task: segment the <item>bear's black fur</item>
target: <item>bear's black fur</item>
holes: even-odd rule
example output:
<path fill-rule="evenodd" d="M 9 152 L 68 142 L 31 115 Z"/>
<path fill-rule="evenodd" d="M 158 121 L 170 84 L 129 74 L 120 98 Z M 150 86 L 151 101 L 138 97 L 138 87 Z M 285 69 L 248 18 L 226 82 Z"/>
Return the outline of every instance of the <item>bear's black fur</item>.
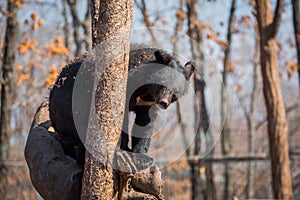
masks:
<path fill-rule="evenodd" d="M 128 112 L 135 112 L 136 116 L 132 133 L 132 148 L 128 148 L 128 120 L 125 116 L 123 130 L 121 136 L 121 149 L 139 153 L 147 153 L 150 145 L 150 139 L 152 135 L 153 121 L 156 116 L 156 107 L 151 115 L 150 110 L 155 105 L 163 109 L 165 109 L 181 95 L 183 95 L 186 90 L 189 79 L 194 70 L 194 66 L 189 63 L 182 67 L 172 56 L 161 50 L 153 48 L 143 48 L 130 51 L 129 68 L 129 74 L 127 88 L 126 104 Z M 72 110 L 72 97 L 74 84 L 77 73 L 84 59 L 78 59 L 63 68 L 50 93 L 50 102 L 49 106 L 51 123 L 60 137 L 60 141 L 66 154 L 71 156 L 76 159 L 82 167 L 84 163 L 84 156 L 85 148 L 78 135 L 74 122 Z M 165 68 L 176 71 L 175 76 L 183 76 L 175 80 L 165 80 L 170 78 L 164 75 L 163 71 L 156 74 L 154 68 L 161 69 Z M 135 82 L 144 81 L 145 75 L 153 78 L 147 83 L 143 84 L 132 92 L 128 92 L 130 88 Z M 146 73 L 139 73 L 146 68 Z M 152 64 L 160 65 L 152 67 Z M 143 66 L 147 64 L 150 66 Z"/>

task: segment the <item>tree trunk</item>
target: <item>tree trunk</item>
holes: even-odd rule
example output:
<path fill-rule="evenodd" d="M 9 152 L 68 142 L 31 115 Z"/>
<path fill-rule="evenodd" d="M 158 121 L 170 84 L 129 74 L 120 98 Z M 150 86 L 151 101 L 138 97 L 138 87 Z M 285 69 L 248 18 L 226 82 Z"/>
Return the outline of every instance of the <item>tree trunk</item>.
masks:
<path fill-rule="evenodd" d="M 299 92 L 300 90 L 300 7 L 299 0 L 292 0 L 293 8 L 293 19 L 294 27 L 295 37 L 297 52 L 298 68 L 299 88 Z"/>
<path fill-rule="evenodd" d="M 174 58 L 178 59 L 178 43 L 177 45 L 178 39 L 178 32 L 180 32 L 181 31 L 183 27 L 182 26 L 184 21 L 184 17 L 181 17 L 181 16 L 177 14 L 176 17 L 177 19 L 175 27 L 174 39 L 173 46 L 173 52 L 174 52 L 173 54 Z M 184 2 L 185 1 L 181 0 L 179 2 L 179 7 L 177 11 L 177 13 L 185 12 L 183 10 Z M 177 100 L 177 105 L 179 104 Z"/>
<path fill-rule="evenodd" d="M 199 121 L 194 120 L 197 124 L 197 136 L 199 136 L 195 138 L 196 145 L 195 143 L 195 149 L 199 152 L 194 152 L 194 156 L 199 156 L 201 141 L 200 134 L 205 137 L 205 141 L 206 149 L 209 150 L 212 145 L 213 141 L 212 133 L 210 132 L 209 125 L 209 118 L 206 105 L 205 95 L 204 68 L 203 64 L 200 65 L 195 65 L 201 67 L 202 75 L 196 70 L 194 73 L 194 79 L 195 91 L 197 99 L 195 100 L 197 105 L 195 109 L 199 112 L 197 112 Z M 210 152 L 206 152 L 207 156 L 201 163 L 195 162 L 195 160 L 192 160 L 192 170 L 196 165 L 198 172 L 194 172 L 196 176 L 195 178 L 192 178 L 192 185 L 196 192 L 198 192 L 201 185 L 199 183 L 200 176 L 199 171 L 200 167 L 205 167 L 205 177 L 206 185 L 204 191 L 202 191 L 204 198 L 209 200 L 216 199 L 216 193 L 214 180 L 213 167 L 213 163 L 209 162 L 206 162 L 206 160 L 212 158 L 214 153 L 213 148 Z M 197 196 L 193 196 L 193 199 L 198 199 Z M 196 51 L 193 51 L 194 56 Z M 193 172 L 192 175 L 193 177 Z"/>
<path fill-rule="evenodd" d="M 178 122 L 180 127 L 180 131 L 182 135 L 183 139 L 183 144 L 186 150 L 185 153 L 186 157 L 189 158 L 190 156 L 190 146 L 189 146 L 186 134 L 186 126 L 185 122 L 183 122 L 181 114 L 181 104 L 182 104 L 179 99 L 176 102 L 176 106 Z M 182 29 L 182 26 L 184 19 L 183 17 L 179 17 L 177 14 L 177 19 L 175 27 L 173 47 L 173 56 L 177 61 L 178 59 L 178 31 L 179 33 Z M 183 12 L 184 1 L 182 0 L 180 0 L 179 5 L 178 11 L 176 12 Z"/>
<path fill-rule="evenodd" d="M 63 28 L 64 34 L 64 44 L 67 49 L 69 49 L 69 25 L 67 13 L 67 7 L 66 9 L 67 5 L 66 7 L 67 2 L 64 0 L 62 0 L 63 7 L 62 9 L 62 13 L 64 20 L 64 24 Z M 68 62 L 68 57 L 67 60 Z"/>
<path fill-rule="evenodd" d="M 256 53 L 254 58 L 253 77 L 253 86 L 252 93 L 250 99 L 250 109 L 248 113 L 246 115 L 246 110 L 244 111 L 246 116 L 248 129 L 248 152 L 250 155 L 253 154 L 254 146 L 254 142 L 255 126 L 254 122 L 255 118 L 255 104 L 258 91 L 258 75 L 259 55 L 259 45 L 257 39 L 256 41 Z M 253 182 L 253 168 L 252 170 L 253 164 L 254 163 L 250 162 L 248 163 L 247 172 L 247 177 L 248 183 L 246 187 L 246 198 L 250 200 L 253 196 L 253 186 L 252 188 Z"/>
<path fill-rule="evenodd" d="M 131 22 L 133 14 L 133 0 L 105 0 L 101 1 L 101 7 L 99 0 L 93 0 L 91 4 L 92 36 L 94 49 L 99 45 L 103 45 L 101 49 L 105 49 L 101 61 L 112 55 L 113 51 L 117 50 L 122 53 L 115 57 L 112 63 L 104 63 L 112 65 L 107 66 L 101 78 L 100 84 L 97 86 L 96 97 L 96 110 L 101 130 L 105 131 L 105 137 L 101 137 L 96 133 L 86 136 L 86 143 L 93 145 L 91 150 L 99 152 L 101 157 L 106 158 L 105 163 L 99 162 L 99 157 L 95 157 L 89 152 L 90 150 L 86 151 L 85 165 L 81 198 L 84 199 L 116 199 L 117 195 L 116 190 L 118 186 L 115 177 L 114 171 L 112 167 L 114 152 L 118 142 L 121 131 L 124 112 L 125 99 L 126 93 L 125 94 L 128 66 L 128 58 Z M 106 41 L 109 37 L 116 36 L 120 33 L 123 37 L 116 37 L 117 39 L 110 39 Z M 103 145 L 106 145 L 106 149 L 102 149 Z M 115 94 L 118 86 L 117 94 Z"/>
<path fill-rule="evenodd" d="M 82 44 L 82 40 L 80 38 L 80 30 L 79 32 L 80 25 L 80 21 L 76 10 L 77 0 L 67 0 L 67 2 L 70 8 L 72 19 L 73 37 L 75 45 L 76 45 L 75 56 L 79 56 L 81 54 Z"/>
<path fill-rule="evenodd" d="M 277 3 L 274 18 L 271 9 L 270 0 L 266 1 L 262 1 L 256 0 L 257 12 L 257 18 L 259 27 L 261 55 L 260 59 L 261 63 L 261 68 L 263 80 L 263 90 L 267 112 L 269 143 L 271 160 L 272 174 L 272 184 L 273 194 L 275 199 L 292 199 L 292 188 L 288 150 L 288 125 L 287 123 L 285 109 L 281 92 L 280 82 L 278 70 L 278 57 L 276 41 L 276 34 L 279 27 L 282 10 L 283 10 L 284 0 L 278 0 Z"/>
<path fill-rule="evenodd" d="M 226 116 L 227 104 L 227 97 L 226 93 L 227 81 L 227 76 L 229 61 L 230 52 L 231 44 L 231 36 L 233 28 L 234 12 L 235 10 L 236 0 L 232 0 L 229 18 L 228 24 L 227 39 L 227 46 L 224 53 L 224 67 L 222 75 L 223 85 L 222 83 L 221 96 L 221 123 L 223 123 L 223 127 L 221 135 L 221 150 L 223 155 L 225 155 L 229 154 L 231 146 L 230 143 L 230 132 L 229 128 L 228 119 Z M 224 190 L 223 199 L 229 199 L 229 183 L 230 185 L 229 176 L 229 168 L 228 163 L 225 163 L 224 166 Z"/>
<path fill-rule="evenodd" d="M 77 10 L 77 0 L 69 0 L 65 1 L 62 1 L 63 10 L 62 12 L 65 23 L 63 28 L 64 32 L 65 38 L 64 42 L 66 47 L 69 48 L 69 24 L 67 16 L 67 10 L 66 5 L 68 4 L 71 13 L 72 19 L 73 34 L 73 38 L 75 45 L 75 50 L 74 55 L 76 56 L 80 56 L 83 52 L 82 53 L 83 43 L 85 46 L 85 51 L 89 51 L 91 48 L 91 18 L 90 14 L 89 1 L 85 2 L 87 3 L 87 8 L 86 12 L 85 17 L 82 21 L 79 18 Z M 82 27 L 84 33 L 81 38 L 80 31 L 80 27 Z"/>
<path fill-rule="evenodd" d="M 11 111 L 14 99 L 14 89 L 13 66 L 15 61 L 15 57 L 17 37 L 17 28 L 16 23 L 17 13 L 17 9 L 14 1 L 7 1 L 7 21 L 5 37 L 3 52 L 2 81 L 1 85 L 2 89 L 1 94 L 1 104 L 0 139 L 0 174 L 0 196 L 5 198 L 6 176 L 6 171 L 4 163 L 9 157 L 9 142 L 11 134 Z"/>
<path fill-rule="evenodd" d="M 85 17 L 82 23 L 82 26 L 84 30 L 84 34 L 85 38 L 84 42 L 86 47 L 86 51 L 87 51 L 91 50 L 92 46 L 91 35 L 91 14 L 90 10 L 91 8 L 89 6 L 89 1 L 87 1 L 87 9 Z"/>
<path fill-rule="evenodd" d="M 199 126 L 196 130 L 195 144 L 194 155 L 198 156 L 200 152 L 201 138 L 201 133 L 204 137 L 206 135 L 206 145 L 210 145 L 207 138 L 211 137 L 211 133 L 209 131 L 209 119 L 207 110 L 206 106 L 205 93 L 204 70 L 204 58 L 203 39 L 203 35 L 200 27 L 196 26 L 198 20 L 197 5 L 197 0 L 186 0 L 187 7 L 188 25 L 188 34 L 189 34 L 192 53 L 193 59 L 195 63 L 199 70 L 194 71 L 194 79 L 196 98 L 197 96 L 196 102 L 199 101 L 199 106 L 196 106 L 196 110 L 199 110 L 200 117 L 196 117 L 199 119 L 199 122 L 194 121 Z M 191 176 L 192 186 L 192 199 L 199 199 L 203 194 L 205 199 L 215 199 L 215 188 L 213 180 L 212 163 L 204 163 L 206 175 L 206 187 L 204 191 L 201 190 L 201 182 L 203 182 L 200 175 L 199 170 L 202 165 L 199 163 L 190 161 L 192 172 Z M 213 154 L 209 154 L 210 157 Z"/>
<path fill-rule="evenodd" d="M 192 53 L 193 59 L 196 63 L 195 64 L 198 68 L 201 65 L 204 57 L 203 52 L 199 49 L 198 45 L 200 46 L 202 42 L 202 38 L 200 32 L 202 31 L 195 25 L 198 20 L 197 11 L 196 5 L 197 7 L 197 0 L 187 0 L 186 3 L 187 8 L 188 26 L 188 34 L 190 38 L 191 49 Z M 201 165 L 199 162 L 194 162 L 196 161 L 190 159 L 189 164 L 191 168 L 191 172 L 192 196 L 191 200 L 201 199 L 205 199 L 204 186 L 204 182 L 201 177 L 199 169 L 200 169 Z M 200 124 L 195 120 L 195 128 L 196 133 L 194 141 L 194 151 L 192 155 L 199 155 L 200 151 L 201 139 L 201 128 L 197 126 Z M 196 95 L 195 104 L 195 118 L 196 119 L 200 118 L 196 115 L 199 115 L 201 111 L 200 102 L 201 96 L 200 87 L 196 87 L 197 85 L 195 81 L 195 97 Z M 200 72 L 197 69 L 194 73 Z"/>

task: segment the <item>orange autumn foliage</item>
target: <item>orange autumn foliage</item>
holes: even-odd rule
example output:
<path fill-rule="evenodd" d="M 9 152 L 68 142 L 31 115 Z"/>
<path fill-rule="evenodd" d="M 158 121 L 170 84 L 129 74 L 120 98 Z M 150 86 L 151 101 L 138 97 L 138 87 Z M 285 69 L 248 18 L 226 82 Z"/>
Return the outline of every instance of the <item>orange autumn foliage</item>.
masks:
<path fill-rule="evenodd" d="M 250 17 L 248 16 L 242 16 L 240 20 L 239 19 L 239 23 L 243 24 L 245 27 L 249 28 L 250 26 Z"/>
<path fill-rule="evenodd" d="M 15 67 L 15 71 L 19 73 L 23 71 L 23 66 L 21 65 L 16 65 Z"/>
<path fill-rule="evenodd" d="M 184 19 L 186 17 L 186 13 L 180 9 L 179 9 L 176 14 L 176 17 L 180 19 Z"/>
<path fill-rule="evenodd" d="M 213 40 L 214 41 L 222 47 L 227 47 L 228 46 L 228 42 L 226 41 L 222 41 L 220 40 L 218 35 L 216 34 L 212 34 L 208 33 L 207 35 L 207 39 Z"/>
<path fill-rule="evenodd" d="M 38 26 L 41 27 L 42 27 L 44 23 L 42 19 L 39 19 L 38 22 Z"/>
<path fill-rule="evenodd" d="M 36 20 L 37 18 L 37 12 L 36 14 L 35 12 L 31 14 L 31 18 L 32 20 Z"/>
<path fill-rule="evenodd" d="M 235 68 L 233 63 L 231 62 L 229 62 L 228 67 L 228 71 L 229 73 L 233 73 Z"/>
<path fill-rule="evenodd" d="M 45 84 L 47 87 L 51 87 L 50 86 L 54 85 L 55 82 L 58 76 L 59 70 L 55 65 L 51 65 L 49 71 L 49 75 L 46 81 L 45 80 Z"/>
<path fill-rule="evenodd" d="M 33 22 L 32 22 L 30 27 L 31 27 L 32 30 L 36 30 L 38 28 L 37 24 L 36 24 Z"/>
<path fill-rule="evenodd" d="M 243 88 L 241 84 L 237 84 L 237 91 L 241 91 Z"/>
<path fill-rule="evenodd" d="M 212 27 L 209 25 L 202 22 L 198 20 L 196 24 L 199 28 L 203 29 L 207 29 L 212 30 Z"/>
<path fill-rule="evenodd" d="M 14 1 L 16 8 L 20 9 L 22 5 L 26 3 L 26 0 L 16 0 Z"/>
<path fill-rule="evenodd" d="M 16 85 L 19 86 L 24 82 L 29 80 L 30 79 L 30 75 L 27 73 L 23 73 L 25 74 L 20 74 L 18 77 L 18 79 Z"/>
<path fill-rule="evenodd" d="M 15 4 L 16 8 L 21 8 L 21 2 L 19 1 L 15 1 Z"/>
<path fill-rule="evenodd" d="M 29 51 L 34 51 L 34 53 L 37 49 L 37 42 L 34 40 L 32 40 L 28 38 L 26 39 L 20 44 L 19 43 L 18 49 L 17 47 L 19 53 L 23 55 L 27 55 Z"/>
<path fill-rule="evenodd" d="M 293 72 L 297 72 L 298 71 L 298 67 L 296 62 L 292 61 L 291 62 L 290 60 L 286 62 L 286 64 L 290 70 L 291 69 Z"/>
<path fill-rule="evenodd" d="M 50 44 L 45 46 L 44 49 L 52 56 L 60 55 L 64 55 L 68 56 L 69 55 L 69 51 L 65 46 L 63 42 L 63 38 L 60 36 L 55 39 L 50 41 Z"/>
<path fill-rule="evenodd" d="M 288 78 L 292 78 L 290 77 L 295 73 L 293 72 L 297 72 L 298 70 L 298 66 L 296 62 L 290 60 L 285 63 L 287 66 L 287 71 L 286 69 L 288 77 Z"/>

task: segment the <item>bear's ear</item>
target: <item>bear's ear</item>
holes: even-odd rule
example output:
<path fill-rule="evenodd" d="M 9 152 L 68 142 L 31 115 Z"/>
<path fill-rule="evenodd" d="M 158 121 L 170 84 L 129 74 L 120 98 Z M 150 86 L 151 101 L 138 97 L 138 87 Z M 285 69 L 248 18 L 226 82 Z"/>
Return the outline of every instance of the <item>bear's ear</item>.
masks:
<path fill-rule="evenodd" d="M 154 54 L 156 59 L 158 63 L 165 65 L 167 65 L 172 61 L 172 57 L 168 54 L 164 52 L 157 50 L 159 51 L 155 51 Z"/>
<path fill-rule="evenodd" d="M 189 80 L 195 69 L 194 65 L 190 62 L 187 62 L 184 67 L 184 73 L 186 80 Z"/>

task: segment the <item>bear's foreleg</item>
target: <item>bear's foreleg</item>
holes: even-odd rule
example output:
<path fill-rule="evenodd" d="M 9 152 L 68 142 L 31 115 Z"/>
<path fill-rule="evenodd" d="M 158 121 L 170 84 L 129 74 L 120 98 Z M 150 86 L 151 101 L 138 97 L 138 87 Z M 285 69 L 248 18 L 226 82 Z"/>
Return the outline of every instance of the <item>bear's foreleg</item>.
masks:
<path fill-rule="evenodd" d="M 155 106 L 149 107 L 144 107 L 142 106 L 135 110 L 136 115 L 135 122 L 132 129 L 132 151 L 136 153 L 147 153 L 149 149 L 151 140 L 151 136 L 153 135 L 154 125 L 155 121 L 157 117 L 157 109 Z"/>

